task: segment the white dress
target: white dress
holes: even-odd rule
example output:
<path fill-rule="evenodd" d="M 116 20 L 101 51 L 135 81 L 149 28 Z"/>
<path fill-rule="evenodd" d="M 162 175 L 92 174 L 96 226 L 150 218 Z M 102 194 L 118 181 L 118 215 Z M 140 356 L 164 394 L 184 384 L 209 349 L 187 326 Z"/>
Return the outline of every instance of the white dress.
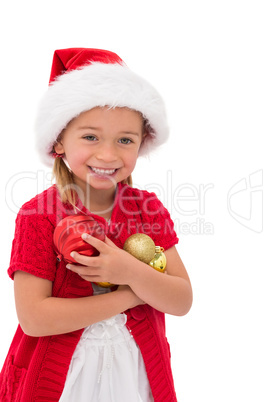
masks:
<path fill-rule="evenodd" d="M 78 343 L 72 358 L 69 369 L 63 392 L 59 402 L 151 402 L 155 399 L 153 399 L 145 368 L 144 362 L 139 348 L 134 339 L 126 327 L 126 314 L 119 314 L 111 318 L 94 324 L 85 329 Z M 101 288 L 93 283 L 94 295 L 110 291 L 110 289 Z"/>

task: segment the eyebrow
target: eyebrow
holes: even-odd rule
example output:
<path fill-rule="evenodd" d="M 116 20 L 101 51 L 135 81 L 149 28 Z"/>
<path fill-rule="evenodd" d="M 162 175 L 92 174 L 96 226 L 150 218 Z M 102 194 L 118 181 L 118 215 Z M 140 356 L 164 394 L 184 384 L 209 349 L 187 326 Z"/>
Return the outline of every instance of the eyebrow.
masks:
<path fill-rule="evenodd" d="M 91 130 L 100 131 L 101 129 L 97 127 L 87 126 L 81 126 L 77 128 L 80 130 L 89 129 Z M 130 131 L 122 131 L 118 134 L 120 134 L 132 135 L 139 136 L 139 133 Z"/>
<path fill-rule="evenodd" d="M 139 133 L 134 132 L 130 131 L 123 131 L 119 133 L 121 134 L 125 134 L 130 135 L 128 134 L 133 135 L 139 136 Z"/>
<path fill-rule="evenodd" d="M 80 129 L 78 130 L 87 129 L 95 130 L 99 131 L 101 129 L 97 127 L 85 126 L 81 126 L 77 128 Z"/>

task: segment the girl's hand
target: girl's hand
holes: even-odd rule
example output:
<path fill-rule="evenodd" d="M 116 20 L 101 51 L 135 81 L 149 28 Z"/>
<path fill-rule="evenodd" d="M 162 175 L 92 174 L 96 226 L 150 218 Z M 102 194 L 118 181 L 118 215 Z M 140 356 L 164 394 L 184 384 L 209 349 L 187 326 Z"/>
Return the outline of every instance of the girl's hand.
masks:
<path fill-rule="evenodd" d="M 93 257 L 85 256 L 74 251 L 71 254 L 77 263 L 82 265 L 67 264 L 67 268 L 78 274 L 85 280 L 92 282 L 109 282 L 118 285 L 127 285 L 135 273 L 135 266 L 142 263 L 137 259 L 118 247 L 106 236 L 104 242 L 92 236 L 85 234 L 82 235 L 83 240 L 90 244 L 98 250 L 100 254 Z"/>

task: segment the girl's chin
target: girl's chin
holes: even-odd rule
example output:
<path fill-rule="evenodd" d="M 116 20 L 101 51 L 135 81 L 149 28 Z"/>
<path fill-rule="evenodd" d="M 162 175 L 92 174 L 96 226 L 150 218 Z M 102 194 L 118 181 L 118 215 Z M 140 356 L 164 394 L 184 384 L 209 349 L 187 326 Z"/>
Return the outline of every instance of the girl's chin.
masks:
<path fill-rule="evenodd" d="M 117 184 L 120 179 L 118 181 L 117 178 L 115 177 L 106 177 L 108 176 L 103 177 L 99 177 L 99 175 L 93 174 L 91 175 L 90 173 L 90 176 L 87 181 L 88 184 L 92 187 L 98 189 L 107 189 L 116 188 Z"/>

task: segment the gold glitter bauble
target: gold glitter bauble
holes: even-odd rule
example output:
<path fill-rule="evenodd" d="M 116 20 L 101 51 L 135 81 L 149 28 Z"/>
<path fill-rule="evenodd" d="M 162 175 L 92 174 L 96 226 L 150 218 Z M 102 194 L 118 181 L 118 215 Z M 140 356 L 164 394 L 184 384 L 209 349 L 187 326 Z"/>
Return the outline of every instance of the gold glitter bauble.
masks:
<path fill-rule="evenodd" d="M 114 285 L 109 282 L 96 282 L 97 285 L 104 288 L 108 288 L 114 286 Z"/>
<path fill-rule="evenodd" d="M 155 249 L 155 254 L 154 258 L 150 261 L 149 265 L 155 269 L 160 272 L 165 272 L 166 266 L 167 260 L 166 262 L 166 257 L 164 253 L 164 248 L 160 247 L 161 246 L 156 246 Z"/>
<path fill-rule="evenodd" d="M 132 255 L 139 260 L 147 264 L 154 258 L 155 252 L 155 244 L 154 242 L 149 236 L 142 233 L 138 233 L 130 236 L 125 242 L 123 247 L 125 251 L 126 251 Z"/>

